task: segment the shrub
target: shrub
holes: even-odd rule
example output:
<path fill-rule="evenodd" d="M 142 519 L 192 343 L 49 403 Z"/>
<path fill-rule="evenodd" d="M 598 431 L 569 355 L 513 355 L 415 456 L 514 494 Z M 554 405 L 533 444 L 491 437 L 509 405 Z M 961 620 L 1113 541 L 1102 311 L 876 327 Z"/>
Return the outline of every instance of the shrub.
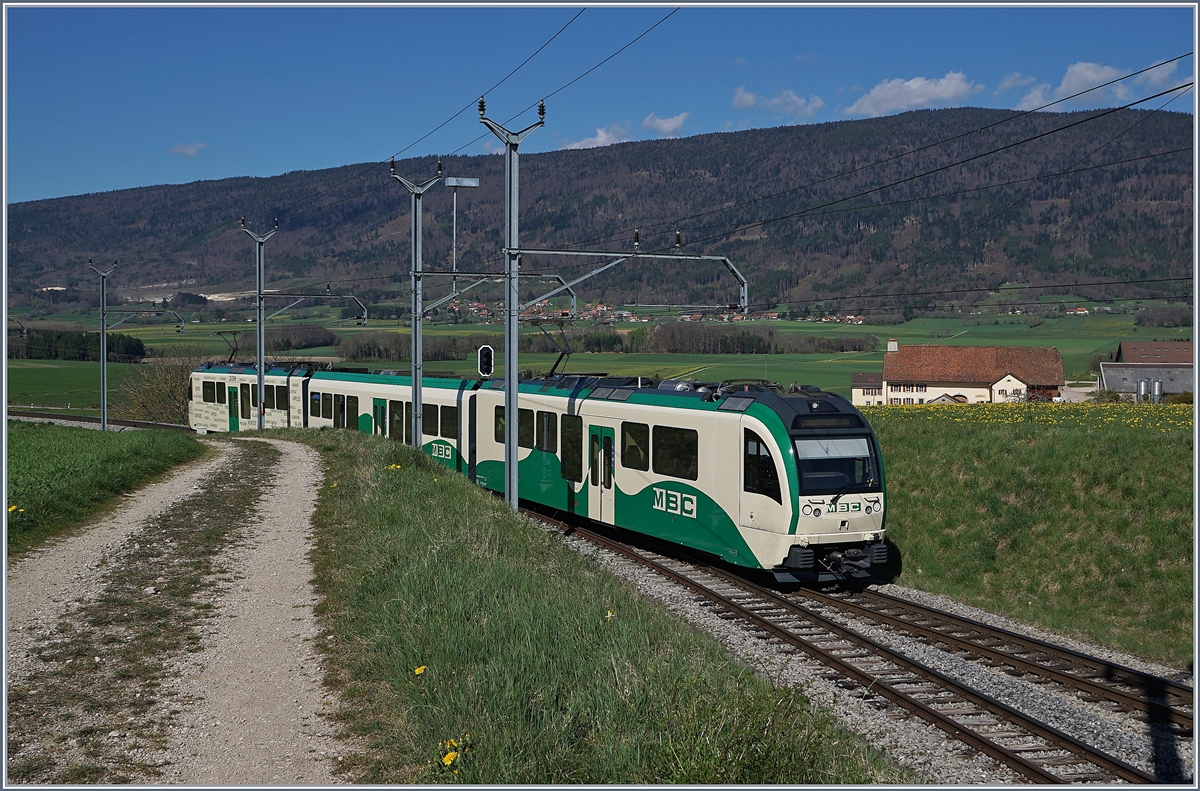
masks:
<path fill-rule="evenodd" d="M 1164 400 L 1169 404 L 1193 404 L 1193 393 L 1190 391 L 1185 391 L 1180 393 L 1166 396 Z"/>

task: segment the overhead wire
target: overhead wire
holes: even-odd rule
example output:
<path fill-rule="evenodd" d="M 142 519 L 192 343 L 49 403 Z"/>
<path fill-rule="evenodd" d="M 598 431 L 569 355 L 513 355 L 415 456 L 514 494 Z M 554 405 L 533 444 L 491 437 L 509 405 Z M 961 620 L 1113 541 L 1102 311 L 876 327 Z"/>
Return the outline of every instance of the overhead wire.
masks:
<path fill-rule="evenodd" d="M 766 200 L 780 197 L 886 164 L 1020 119 L 1029 115 L 1093 92 L 1191 56 L 1195 52 L 1189 52 L 1145 68 L 1091 87 L 995 122 L 951 136 L 935 142 L 863 165 L 833 174 L 802 185 L 777 192 L 755 197 L 745 201 L 657 223 L 644 224 L 639 227 L 651 230 L 663 227 L 676 227 L 689 220 L 742 207 Z M 578 247 L 615 238 L 621 233 L 629 233 L 630 228 L 609 235 L 580 242 Z"/>

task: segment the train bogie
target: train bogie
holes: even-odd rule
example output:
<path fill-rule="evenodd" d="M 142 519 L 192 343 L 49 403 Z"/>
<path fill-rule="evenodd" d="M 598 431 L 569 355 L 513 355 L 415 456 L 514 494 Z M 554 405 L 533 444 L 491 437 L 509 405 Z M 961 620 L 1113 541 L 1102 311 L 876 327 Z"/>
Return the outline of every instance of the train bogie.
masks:
<path fill-rule="evenodd" d="M 761 386 L 652 389 L 635 380 L 561 376 L 554 379 L 521 382 L 518 415 L 518 477 L 521 499 L 703 551 L 734 564 L 771 571 L 780 579 L 828 579 L 868 575 L 885 561 L 883 468 L 874 435 L 864 418 L 846 399 L 810 388 L 786 395 Z M 323 427 L 364 431 L 412 444 L 412 380 L 389 372 L 371 374 L 275 368 L 266 373 L 266 426 Z M 492 490 L 504 493 L 505 381 L 428 379 L 422 384 L 422 449 L 434 460 Z M 191 425 L 216 432 L 256 428 L 257 377 L 252 367 L 209 366 L 193 373 Z"/>

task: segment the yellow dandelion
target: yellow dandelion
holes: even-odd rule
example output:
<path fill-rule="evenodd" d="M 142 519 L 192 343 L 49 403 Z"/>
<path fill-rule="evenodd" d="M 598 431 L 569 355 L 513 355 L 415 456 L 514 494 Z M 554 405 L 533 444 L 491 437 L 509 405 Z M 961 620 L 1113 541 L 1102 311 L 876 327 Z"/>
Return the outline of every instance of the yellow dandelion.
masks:
<path fill-rule="evenodd" d="M 22 508 L 19 508 L 18 511 L 18 513 L 22 513 L 26 510 Z"/>
<path fill-rule="evenodd" d="M 606 612 L 605 618 L 606 620 L 610 620 L 615 617 L 615 616 L 614 612 L 610 609 L 609 608 Z"/>
<path fill-rule="evenodd" d="M 8 508 L 8 510 L 10 513 L 16 510 L 17 510 L 17 506 L 13 505 Z"/>
<path fill-rule="evenodd" d="M 418 676 L 423 674 L 427 669 L 425 665 L 414 668 L 414 674 Z"/>
<path fill-rule="evenodd" d="M 459 754 L 457 751 L 450 751 L 443 756 L 442 761 L 445 766 L 450 766 L 458 758 Z"/>
<path fill-rule="evenodd" d="M 333 483 L 330 488 L 335 488 L 339 485 L 337 483 Z"/>

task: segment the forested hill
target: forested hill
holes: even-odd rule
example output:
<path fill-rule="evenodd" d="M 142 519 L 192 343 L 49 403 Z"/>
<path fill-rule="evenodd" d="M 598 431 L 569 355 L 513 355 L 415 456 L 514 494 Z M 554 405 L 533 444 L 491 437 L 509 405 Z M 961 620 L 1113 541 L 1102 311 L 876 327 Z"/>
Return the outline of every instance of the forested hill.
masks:
<path fill-rule="evenodd" d="M 832 299 L 870 291 L 870 298 L 843 301 L 843 309 L 973 299 L 979 295 L 899 296 L 940 288 L 991 286 L 1010 281 L 1074 283 L 1100 279 L 1137 280 L 1192 274 L 1192 118 L 1189 114 L 1124 110 L 1088 121 L 1099 112 L 1036 113 L 1008 121 L 1013 111 L 963 108 L 912 112 L 883 118 L 732 132 L 521 156 L 521 229 L 523 246 L 630 249 L 634 228 L 640 228 L 642 250 L 671 248 L 677 226 L 683 234 L 683 252 L 727 255 L 748 277 L 754 303 Z M 254 288 L 253 241 L 238 229 L 238 217 L 262 233 L 277 215 L 281 231 L 267 243 L 269 286 L 356 280 L 350 288 L 374 301 L 407 292 L 410 197 L 384 165 L 357 164 L 333 169 L 142 188 L 9 205 L 9 304 L 35 298 L 42 286 L 93 287 L 86 260 L 121 261 L 117 288 L 152 287 L 206 293 Z M 730 277 L 718 266 L 640 261 L 622 265 L 579 288 L 582 297 L 616 303 L 728 303 L 737 295 Z M 503 215 L 503 156 L 446 158 L 445 175 L 480 178 L 481 188 L 459 194 L 459 260 L 463 268 L 499 268 Z M 424 249 L 427 268 L 449 268 L 452 191 L 438 186 L 425 195 Z M 1088 297 L 1182 293 L 1167 284 L 1074 289 Z M 397 172 L 419 180 L 435 175 L 433 158 L 396 162 Z M 581 271 L 579 259 L 530 259 L 525 270 L 560 267 L 567 274 Z"/>

